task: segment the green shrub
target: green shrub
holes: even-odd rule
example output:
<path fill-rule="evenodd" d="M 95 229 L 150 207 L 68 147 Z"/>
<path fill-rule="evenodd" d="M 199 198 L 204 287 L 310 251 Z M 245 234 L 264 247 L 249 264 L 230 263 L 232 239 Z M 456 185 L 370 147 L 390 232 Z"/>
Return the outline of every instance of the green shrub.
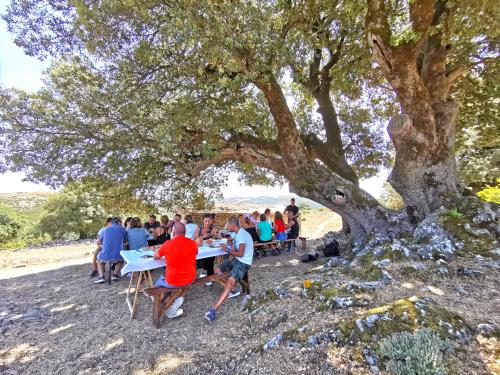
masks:
<path fill-rule="evenodd" d="M 487 202 L 491 202 L 495 203 L 500 204 L 500 178 L 497 178 L 497 185 L 495 186 L 488 186 L 484 189 L 483 190 L 478 192 L 477 195 L 478 197 Z"/>
<path fill-rule="evenodd" d="M 22 220 L 19 215 L 12 209 L 6 205 L 0 204 L 0 244 L 4 244 L 6 243 L 15 241 L 18 237 L 21 231 L 22 227 Z"/>
<path fill-rule="evenodd" d="M 90 194 L 80 191 L 66 188 L 50 197 L 45 207 L 46 213 L 41 217 L 39 225 L 42 232 L 48 234 L 53 239 L 79 239 L 88 238 L 94 236 L 103 225 L 106 217 L 106 214 L 102 208 Z"/>
<path fill-rule="evenodd" d="M 388 337 L 381 340 L 377 348 L 377 352 L 389 372 L 394 375 L 443 375 L 448 374 L 447 366 L 442 353 L 451 349 L 453 345 L 451 341 L 442 338 L 436 333 L 430 329 L 426 328 L 418 330 L 413 334 L 406 332 L 395 333 Z"/>

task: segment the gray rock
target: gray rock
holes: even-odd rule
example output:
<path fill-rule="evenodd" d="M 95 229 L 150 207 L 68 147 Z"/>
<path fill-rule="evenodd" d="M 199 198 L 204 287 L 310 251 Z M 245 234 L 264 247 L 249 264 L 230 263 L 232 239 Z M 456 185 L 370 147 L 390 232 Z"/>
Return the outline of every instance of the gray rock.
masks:
<path fill-rule="evenodd" d="M 471 277 L 479 277 L 483 275 L 483 272 L 479 270 L 476 270 L 465 267 L 457 267 L 457 274 L 462 276 Z"/>
<path fill-rule="evenodd" d="M 378 267 L 380 268 L 384 268 L 389 266 L 391 263 L 390 259 L 385 259 L 378 261 L 374 261 L 373 264 Z"/>
<path fill-rule="evenodd" d="M 374 355 L 369 347 L 365 347 L 363 350 L 364 359 L 369 366 L 372 373 L 375 374 L 381 374 L 380 370 L 377 365 L 377 359 L 375 355 Z"/>
<path fill-rule="evenodd" d="M 351 297 L 336 297 L 332 299 L 331 298 L 330 303 L 332 308 L 340 308 L 338 309 L 346 308 L 350 307 L 354 305 L 354 299 Z"/>
<path fill-rule="evenodd" d="M 382 275 L 383 275 L 382 279 L 382 283 L 386 285 L 387 285 L 393 282 L 394 281 L 393 277 L 387 272 L 388 271 L 382 270 Z"/>
<path fill-rule="evenodd" d="M 449 259 L 453 256 L 456 249 L 454 241 L 450 234 L 438 223 L 440 211 L 429 216 L 418 225 L 414 232 L 413 238 L 419 245 L 416 249 L 419 256 L 425 259 L 432 259 L 438 257 Z"/>
<path fill-rule="evenodd" d="M 365 329 L 364 326 L 363 320 L 361 319 L 357 319 L 355 322 L 356 326 L 360 332 L 361 333 L 363 333 Z"/>
<path fill-rule="evenodd" d="M 421 270 L 426 270 L 428 268 L 425 264 L 421 263 L 415 263 L 410 266 L 412 267 L 416 270 L 420 271 Z"/>
<path fill-rule="evenodd" d="M 495 328 L 492 324 L 482 323 L 477 326 L 478 331 L 482 334 L 489 336 L 494 333 L 495 329 Z"/>
<path fill-rule="evenodd" d="M 350 286 L 351 287 L 355 289 L 365 290 L 368 291 L 372 291 L 383 286 L 384 284 L 380 281 L 366 281 L 368 282 L 351 283 Z"/>
<path fill-rule="evenodd" d="M 373 314 L 368 316 L 364 319 L 366 324 L 369 328 L 373 327 L 373 325 L 380 317 L 380 315 L 378 314 Z"/>
<path fill-rule="evenodd" d="M 465 289 L 460 285 L 459 285 L 455 287 L 455 291 L 456 290 L 458 294 L 462 295 L 466 295 L 467 293 Z"/>
<path fill-rule="evenodd" d="M 329 258 L 325 264 L 325 266 L 330 267 L 335 267 L 348 265 L 349 263 L 348 261 L 342 258 L 338 257 L 332 257 L 334 258 Z"/>
<path fill-rule="evenodd" d="M 297 331 L 301 334 L 305 332 L 307 329 L 308 328 L 307 325 L 305 325 L 299 328 L 298 329 Z"/>
<path fill-rule="evenodd" d="M 263 347 L 264 350 L 268 350 L 276 348 L 283 342 L 283 336 L 284 335 L 280 334 L 271 339 L 270 341 L 266 343 Z"/>
<path fill-rule="evenodd" d="M 288 291 L 282 288 L 277 288 L 275 291 L 279 298 L 282 299 L 289 298 L 291 295 Z"/>
<path fill-rule="evenodd" d="M 313 335 L 314 336 L 309 336 L 307 340 L 307 344 L 310 346 L 314 346 L 319 345 L 320 342 L 318 337 Z"/>

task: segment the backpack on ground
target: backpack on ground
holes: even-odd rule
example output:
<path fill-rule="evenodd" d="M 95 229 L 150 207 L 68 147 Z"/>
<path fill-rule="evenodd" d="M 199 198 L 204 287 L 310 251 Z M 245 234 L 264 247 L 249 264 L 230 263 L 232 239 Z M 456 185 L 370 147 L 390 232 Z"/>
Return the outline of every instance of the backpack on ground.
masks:
<path fill-rule="evenodd" d="M 317 253 L 313 255 L 311 254 L 305 254 L 301 255 L 300 259 L 302 263 L 303 262 L 306 263 L 318 260 L 319 254 Z"/>
<path fill-rule="evenodd" d="M 324 246 L 323 250 L 325 257 L 329 257 L 338 256 L 340 255 L 339 248 L 339 244 L 337 240 L 333 239 L 331 239 L 329 243 Z"/>

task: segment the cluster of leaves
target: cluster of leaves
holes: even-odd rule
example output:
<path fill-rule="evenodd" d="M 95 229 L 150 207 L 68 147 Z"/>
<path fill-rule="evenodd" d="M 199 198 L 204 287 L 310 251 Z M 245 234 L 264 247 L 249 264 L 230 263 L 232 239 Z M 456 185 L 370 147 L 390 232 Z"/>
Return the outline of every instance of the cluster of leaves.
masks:
<path fill-rule="evenodd" d="M 6 204 L 0 203 L 0 248 L 3 249 L 22 247 L 28 243 L 39 243 L 50 239 L 46 236 L 44 236 L 37 225 L 39 217 L 37 212 L 33 211 L 20 210 Z"/>
<path fill-rule="evenodd" d="M 497 178 L 497 184 L 494 186 L 488 186 L 484 189 L 477 193 L 478 197 L 479 197 L 485 201 L 500 204 L 500 178 Z"/>
<path fill-rule="evenodd" d="M 412 334 L 408 332 L 399 332 L 381 340 L 377 348 L 377 352 L 382 358 L 388 371 L 394 375 L 408 375 L 412 374 L 431 375 L 444 375 L 448 374 L 448 368 L 443 353 L 453 348 L 453 343 L 447 339 L 443 339 L 435 332 L 427 328 L 418 330 Z"/>

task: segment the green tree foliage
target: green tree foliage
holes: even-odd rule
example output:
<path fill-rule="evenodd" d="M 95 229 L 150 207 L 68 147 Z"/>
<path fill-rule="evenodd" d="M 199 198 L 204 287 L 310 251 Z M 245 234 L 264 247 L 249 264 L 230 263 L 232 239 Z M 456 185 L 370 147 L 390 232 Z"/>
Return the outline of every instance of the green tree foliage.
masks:
<path fill-rule="evenodd" d="M 272 162 L 279 150 L 275 143 L 278 136 L 275 122 L 262 92 L 256 88 L 256 83 L 277 79 L 287 96 L 294 98 L 291 108 L 304 141 L 309 140 L 310 151 L 334 162 L 345 159 L 343 155 L 329 156 L 328 130 L 318 112 L 318 93 L 309 78 L 330 62 L 330 69 L 324 69 L 336 110 L 341 136 L 331 136 L 346 145 L 341 151 L 357 175 L 350 174 L 351 178 L 371 176 L 388 163 L 389 155 L 381 126 L 373 126 L 374 122 L 393 110 L 391 94 L 372 85 L 370 95 L 363 98 L 370 72 L 365 69 L 370 60 L 364 44 L 363 5 L 348 1 L 320 2 L 316 4 L 260 1 L 242 4 L 182 1 L 168 4 L 110 1 L 102 3 L 50 1 L 24 3 L 13 1 L 6 16 L 10 30 L 17 35 L 16 41 L 29 54 L 43 58 L 49 55 L 56 57 L 41 91 L 33 94 L 12 90 L 3 92 L 3 128 L 7 135 L 14 131 L 18 136 L 7 138 L 8 156 L 4 168 L 24 169 L 30 179 L 56 186 L 84 178 L 103 178 L 126 187 L 132 193 L 155 204 L 174 201 L 185 207 L 199 192 L 208 197 L 215 196 L 230 170 L 238 170 L 251 183 L 274 183 L 282 177 L 277 164 Z M 256 145 L 258 152 L 271 163 L 260 163 L 257 154 L 254 162 L 219 155 L 229 145 L 245 144 Z M 365 99 L 387 104 L 372 108 Z"/>
<path fill-rule="evenodd" d="M 16 212 L 6 205 L 0 204 L 0 244 L 4 245 L 10 242 L 13 242 L 18 239 L 20 233 L 23 226 L 23 221 Z"/>
<path fill-rule="evenodd" d="M 66 188 L 50 197 L 45 207 L 46 212 L 40 221 L 40 229 L 45 233 L 49 234 L 52 239 L 81 239 L 93 237 L 102 226 L 106 218 L 106 213 L 96 200 L 88 193 L 83 193 L 76 189 Z"/>
<path fill-rule="evenodd" d="M 61 186 L 73 181 L 96 180 L 110 182 L 101 191 L 113 190 L 119 185 L 122 192 L 157 206 L 173 202 L 188 207 L 196 195 L 215 196 L 231 171 L 238 171 L 252 183 L 273 183 L 287 179 L 292 188 L 339 212 L 354 227 L 368 231 L 369 223 L 357 224 L 377 202 L 358 188 L 358 180 L 375 174 L 390 161 L 389 149 L 384 137 L 383 124 L 396 112 L 399 99 L 374 66 L 366 38 L 365 17 L 368 8 L 366 2 L 346 0 L 322 1 L 263 1 L 242 2 L 181 0 L 172 2 L 28 0 L 13 0 L 4 17 L 18 44 L 31 56 L 54 58 L 43 88 L 37 94 L 8 89 L 0 91 L 0 147 L 8 157 L 0 161 L 0 169 L 23 170 L 30 180 Z M 391 43 L 396 46 L 419 45 L 421 38 L 439 35 L 443 42 L 454 45 L 446 62 L 464 69 L 454 70 L 450 78 L 461 76 L 474 63 L 479 76 L 486 57 L 496 54 L 495 39 L 486 26 L 498 18 L 494 1 L 452 1 L 416 2 L 412 1 L 385 1 L 388 12 L 387 20 L 392 31 Z M 424 32 L 413 29 L 408 9 L 424 9 L 428 13 L 444 4 L 443 19 Z M 349 193 L 348 205 L 342 206 L 331 201 L 335 188 Z M 409 92 L 423 92 L 410 87 Z"/>
<path fill-rule="evenodd" d="M 455 95 L 462 105 L 457 125 L 457 156 L 460 175 L 465 184 L 476 193 L 488 185 L 494 185 L 496 180 L 500 175 L 500 129 L 499 124 L 500 114 L 498 102 L 500 95 L 500 73 L 498 64 L 489 64 L 482 70 L 474 72 L 461 81 Z"/>

